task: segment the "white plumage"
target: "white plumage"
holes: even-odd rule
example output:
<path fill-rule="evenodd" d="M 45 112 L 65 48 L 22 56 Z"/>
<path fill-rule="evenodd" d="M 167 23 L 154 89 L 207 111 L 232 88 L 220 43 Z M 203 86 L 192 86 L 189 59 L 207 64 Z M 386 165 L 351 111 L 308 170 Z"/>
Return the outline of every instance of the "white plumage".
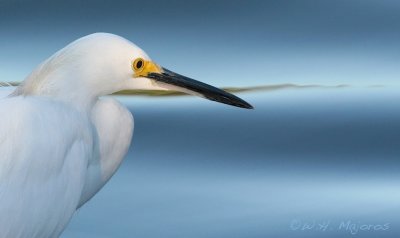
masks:
<path fill-rule="evenodd" d="M 109 34 L 94 34 L 75 42 L 58 52 L 38 67 L 11 96 L 5 97 L 10 91 L 7 87 L 1 88 L 0 113 L 0 206 L 0 237 L 38 237 L 58 237 L 76 210 L 93 196 L 107 182 L 117 169 L 129 147 L 133 130 L 133 118 L 129 111 L 114 99 L 98 99 L 98 97 L 124 88 L 123 83 L 131 85 L 131 77 L 122 78 L 116 74 L 131 74 L 130 61 L 136 57 L 147 57 L 141 50 L 131 43 L 117 36 Z M 129 54 L 129 59 L 126 63 L 126 67 L 111 65 L 104 67 L 110 62 L 110 57 L 119 53 L 120 58 Z M 109 69 L 114 67 L 119 70 L 113 76 Z M 101 86 L 105 92 L 101 92 Z"/>
<path fill-rule="evenodd" d="M 99 150 L 99 158 L 90 162 L 87 172 L 85 185 L 82 194 L 79 205 L 79 207 L 82 205 L 97 193 L 107 181 L 108 181 L 118 168 L 130 145 L 133 131 L 133 118 L 131 113 L 117 101 L 110 98 L 98 100 L 98 101 L 92 110 L 91 116 L 92 122 L 97 130 L 97 135 Z"/>
<path fill-rule="evenodd" d="M 87 168 L 94 153 L 93 149 L 95 138 L 89 119 L 68 105 L 50 100 L 39 98 L 33 98 L 13 97 L 0 101 L 0 113 L 1 117 L 0 134 L 0 237 L 57 237 L 61 232 L 70 219 L 79 203 L 87 174 Z"/>
<path fill-rule="evenodd" d="M 113 98 L 98 98 L 118 91 L 128 89 L 177 90 L 205 97 L 212 100 L 241 107 L 252 108 L 249 104 L 234 96 L 216 88 L 171 72 L 153 63 L 143 50 L 127 40 L 115 35 L 104 33 L 97 33 L 82 38 L 72 43 L 56 53 L 40 65 L 16 88 L 0 88 L 0 238 L 47 238 L 58 237 L 64 229 L 76 210 L 96 194 L 118 169 L 129 147 L 133 131 L 133 117 L 127 109 Z"/>

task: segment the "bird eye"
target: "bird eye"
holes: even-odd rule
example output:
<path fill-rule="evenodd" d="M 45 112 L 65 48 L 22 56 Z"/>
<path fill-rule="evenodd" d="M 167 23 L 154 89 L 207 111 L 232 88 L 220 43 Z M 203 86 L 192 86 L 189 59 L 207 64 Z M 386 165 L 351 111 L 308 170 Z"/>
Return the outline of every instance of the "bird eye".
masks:
<path fill-rule="evenodd" d="M 145 63 L 143 59 L 141 58 L 136 59 L 133 63 L 133 67 L 135 71 L 139 71 L 143 69 Z"/>

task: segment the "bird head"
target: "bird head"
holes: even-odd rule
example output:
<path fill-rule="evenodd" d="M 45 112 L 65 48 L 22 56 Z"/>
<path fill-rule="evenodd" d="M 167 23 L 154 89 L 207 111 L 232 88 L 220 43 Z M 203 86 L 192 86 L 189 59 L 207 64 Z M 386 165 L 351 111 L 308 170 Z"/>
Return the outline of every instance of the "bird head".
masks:
<path fill-rule="evenodd" d="M 157 64 L 140 48 L 133 43 L 119 36 L 106 33 L 95 33 L 76 40 L 52 56 L 41 65 L 30 75 L 16 92 L 22 94 L 52 94 L 53 97 L 57 95 L 68 95 L 68 98 L 92 98 L 106 95 L 125 90 L 172 90 L 194 95 L 218 102 L 244 108 L 253 108 L 250 104 L 232 94 L 212 86 L 173 72 Z M 71 85 L 80 85 L 72 90 Z"/>

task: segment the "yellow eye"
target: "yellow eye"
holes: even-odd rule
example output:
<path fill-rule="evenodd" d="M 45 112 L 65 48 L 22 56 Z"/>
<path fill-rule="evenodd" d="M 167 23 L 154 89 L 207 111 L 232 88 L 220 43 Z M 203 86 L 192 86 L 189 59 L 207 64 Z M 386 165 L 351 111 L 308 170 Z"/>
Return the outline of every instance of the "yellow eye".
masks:
<path fill-rule="evenodd" d="M 154 73 L 163 73 L 162 68 L 153 62 L 149 60 L 146 60 L 142 58 L 136 58 L 132 63 L 131 67 L 134 72 L 134 76 L 137 77 L 147 77 L 149 74 Z"/>
<path fill-rule="evenodd" d="M 133 63 L 132 65 L 133 69 L 137 72 L 139 72 L 143 69 L 145 65 L 145 61 L 141 58 L 137 58 Z"/>

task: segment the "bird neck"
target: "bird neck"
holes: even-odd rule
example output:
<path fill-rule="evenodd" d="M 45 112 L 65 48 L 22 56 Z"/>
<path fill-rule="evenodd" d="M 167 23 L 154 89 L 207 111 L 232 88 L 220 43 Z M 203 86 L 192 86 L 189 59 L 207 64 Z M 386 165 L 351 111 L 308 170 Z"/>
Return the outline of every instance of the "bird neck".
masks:
<path fill-rule="evenodd" d="M 95 104 L 98 99 L 97 95 L 93 94 L 88 90 L 81 88 L 76 89 L 66 92 L 63 90 L 46 90 L 34 89 L 27 83 L 25 83 L 16 88 L 16 90 L 9 96 L 40 97 L 46 98 L 55 101 L 59 101 L 66 104 L 70 105 L 80 111 L 87 112 L 89 113 L 91 109 Z"/>
<path fill-rule="evenodd" d="M 48 98 L 52 100 L 61 101 L 70 105 L 81 111 L 85 111 L 90 112 L 97 100 L 99 96 L 103 96 L 101 91 L 95 91 L 97 88 L 86 83 L 87 81 L 83 79 L 84 75 L 77 74 L 73 76 L 61 73 L 62 70 L 49 70 L 48 62 L 46 62 L 33 71 L 11 95 L 12 96 L 35 96 Z"/>

